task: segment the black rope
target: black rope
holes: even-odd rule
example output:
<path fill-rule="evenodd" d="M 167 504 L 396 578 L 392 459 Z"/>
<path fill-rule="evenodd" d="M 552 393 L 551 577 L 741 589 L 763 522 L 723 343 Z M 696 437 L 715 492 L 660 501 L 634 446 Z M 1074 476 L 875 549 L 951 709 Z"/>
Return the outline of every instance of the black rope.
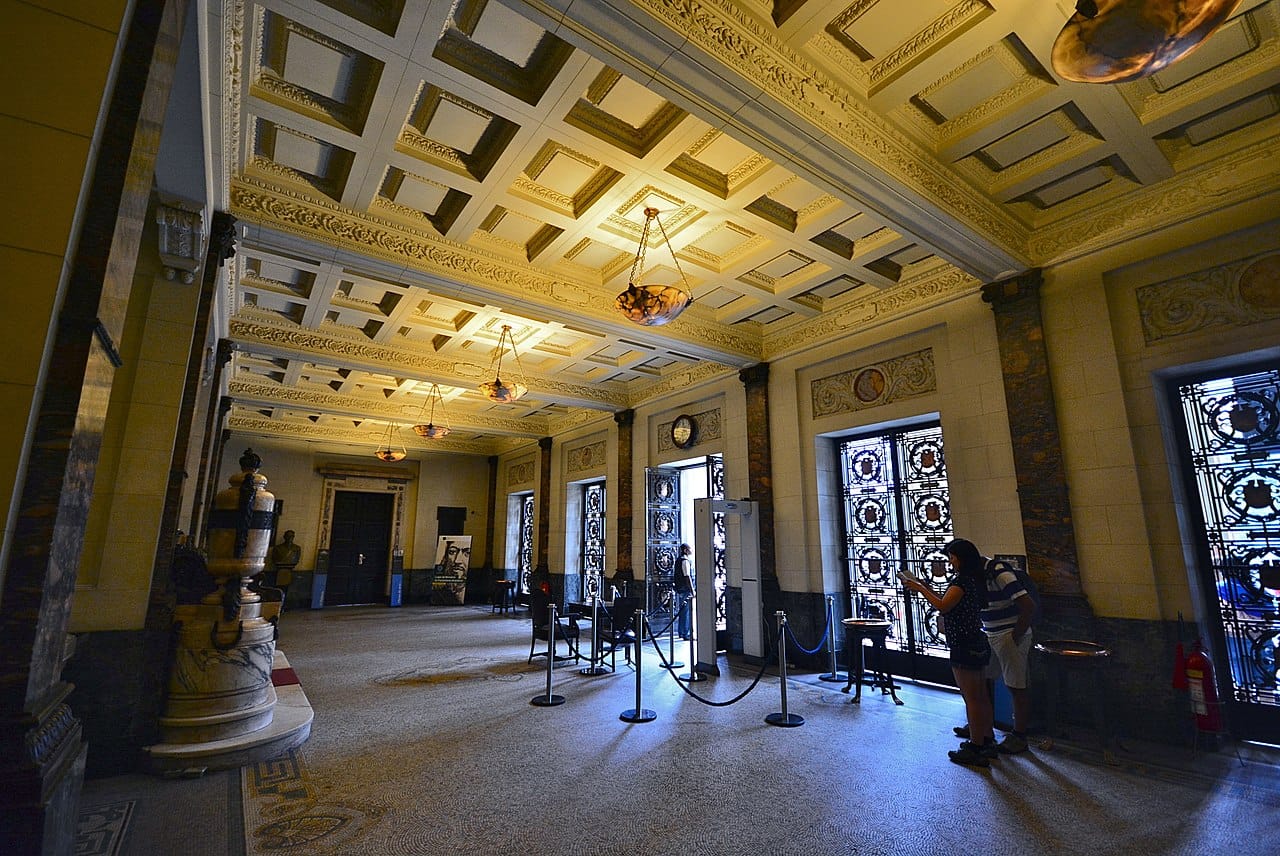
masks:
<path fill-rule="evenodd" d="M 796 637 L 791 629 L 789 622 L 785 625 L 787 635 L 789 636 L 795 646 L 805 655 L 815 655 L 821 651 L 826 644 L 831 627 L 831 611 L 827 609 L 826 624 L 822 633 L 821 640 L 816 647 L 811 650 L 802 645 Z"/>
<path fill-rule="evenodd" d="M 730 699 L 722 701 L 715 701 L 702 697 L 689 688 L 689 681 L 683 680 L 677 677 L 662 652 L 654 635 L 647 631 L 646 636 L 656 652 L 664 667 L 670 674 L 682 691 L 700 703 L 712 707 L 727 707 L 744 699 L 758 684 L 764 675 L 768 665 L 768 657 L 762 661 L 760 669 L 749 686 L 738 695 Z M 690 665 L 691 674 L 696 666 L 692 661 Z M 695 659 L 691 650 L 691 661 Z"/>

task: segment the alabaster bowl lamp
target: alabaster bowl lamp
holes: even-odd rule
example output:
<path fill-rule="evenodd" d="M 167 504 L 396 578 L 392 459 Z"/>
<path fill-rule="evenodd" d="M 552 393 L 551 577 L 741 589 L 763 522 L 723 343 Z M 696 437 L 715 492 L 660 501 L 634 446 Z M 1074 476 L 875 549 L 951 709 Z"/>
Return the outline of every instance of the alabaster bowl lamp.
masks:
<path fill-rule="evenodd" d="M 398 435 L 398 427 L 392 423 L 388 423 L 386 431 L 380 444 L 374 453 L 375 457 L 385 462 L 398 462 L 407 457 L 407 450 Z"/>
<path fill-rule="evenodd" d="M 693 302 L 692 291 L 658 216 L 659 212 L 657 208 L 645 207 L 644 212 L 646 219 L 643 227 L 630 275 L 627 289 L 616 297 L 615 306 L 625 317 L 635 323 L 646 326 L 657 326 L 665 324 L 678 316 Z M 659 232 L 680 276 L 683 288 L 674 285 L 646 284 L 642 282 L 651 227 L 656 222 Z"/>
<path fill-rule="evenodd" d="M 1121 83 L 1154 74 L 1193 51 L 1233 14 L 1241 0 L 1079 0 L 1076 10 L 1058 36 L 1052 50 L 1052 65 L 1057 74 L 1067 80 L 1090 83 Z"/>
<path fill-rule="evenodd" d="M 513 402 L 529 391 L 511 332 L 511 325 L 502 325 L 500 339 L 491 361 L 490 371 L 493 375 L 493 380 L 482 383 L 479 387 L 486 397 L 495 402 Z M 504 380 L 502 376 L 502 365 L 506 349 L 509 344 L 515 364 L 515 372 Z"/>
<path fill-rule="evenodd" d="M 430 413 L 426 422 L 414 425 L 413 430 L 421 437 L 432 440 L 442 438 L 451 433 L 451 429 L 440 389 L 438 384 L 432 383 L 428 398 L 430 405 Z M 441 415 L 439 424 L 437 424 L 435 411 L 437 402 L 440 406 Z M 426 409 L 427 403 L 425 401 L 422 409 Z"/>

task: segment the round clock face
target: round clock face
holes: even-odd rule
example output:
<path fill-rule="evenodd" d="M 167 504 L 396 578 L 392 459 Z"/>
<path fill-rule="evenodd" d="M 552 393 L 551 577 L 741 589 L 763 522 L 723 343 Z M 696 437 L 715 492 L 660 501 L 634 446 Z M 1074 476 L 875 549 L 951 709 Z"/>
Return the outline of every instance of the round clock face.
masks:
<path fill-rule="evenodd" d="M 671 426 L 671 438 L 674 445 L 679 448 L 684 448 L 692 444 L 694 437 L 696 425 L 692 417 L 685 415 L 681 415 L 675 419 Z"/>

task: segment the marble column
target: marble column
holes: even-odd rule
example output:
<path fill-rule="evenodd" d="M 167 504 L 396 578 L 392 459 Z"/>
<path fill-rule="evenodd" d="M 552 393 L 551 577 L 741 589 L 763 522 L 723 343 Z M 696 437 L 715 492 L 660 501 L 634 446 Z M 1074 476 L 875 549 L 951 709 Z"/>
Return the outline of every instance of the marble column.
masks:
<path fill-rule="evenodd" d="M 212 375 L 207 380 L 209 388 L 200 458 L 191 516 L 187 528 L 188 536 L 192 544 L 200 542 L 196 529 L 200 524 L 209 484 L 216 481 L 217 473 L 210 470 L 214 455 L 214 438 L 223 418 L 230 407 L 230 401 L 226 401 L 225 410 L 222 405 L 225 398 L 221 393 L 223 374 L 230 361 L 234 348 L 233 343 L 227 339 L 220 339 L 217 344 Z"/>
<path fill-rule="evenodd" d="M 1041 271 L 1033 270 L 1012 278 L 983 286 L 982 297 L 994 312 L 1029 572 L 1043 595 L 1046 624 L 1059 622 L 1077 628 L 1092 615 L 1081 588 L 1070 504 L 1040 308 Z"/>
<path fill-rule="evenodd" d="M 161 519 L 160 531 L 151 577 L 151 593 L 146 622 L 147 629 L 167 633 L 172 621 L 174 603 L 170 571 L 186 477 L 186 466 L 202 369 L 203 353 L 221 266 L 234 252 L 234 218 L 222 212 L 215 212 L 201 279 L 201 288 L 188 356 L 188 362 L 183 392 L 179 407 L 174 443 L 169 462 L 169 477 Z M 163 670 L 162 660 L 157 666 Z"/>
<path fill-rule="evenodd" d="M 615 537 L 617 556 L 617 567 L 614 577 L 615 586 L 634 579 L 633 560 L 633 443 L 635 410 L 628 409 L 614 413 L 614 420 L 618 427 L 617 450 L 617 488 L 615 492 L 616 515 L 615 520 Z"/>
<path fill-rule="evenodd" d="M 499 457 L 495 455 L 487 458 L 488 470 L 487 507 L 485 526 L 485 543 L 483 561 L 483 567 L 487 578 L 492 579 L 493 575 L 493 556 L 495 515 L 495 506 L 497 498 L 499 463 Z"/>
<path fill-rule="evenodd" d="M 539 479 L 536 560 L 533 574 L 540 579 L 548 579 L 550 574 L 549 563 L 549 539 L 550 525 L 552 468 L 551 459 L 552 437 L 543 437 L 537 441 L 540 449 L 539 468 Z M 553 597 L 559 597 L 554 591 L 553 582 Z"/>
<path fill-rule="evenodd" d="M 779 591 L 775 551 L 774 514 L 768 384 L 769 363 L 762 363 L 742 369 L 738 377 L 745 387 L 746 403 L 749 498 L 759 504 L 759 527 L 760 577 L 763 590 L 766 594 Z"/>
<path fill-rule="evenodd" d="M 185 0 L 138 0 L 121 33 L 120 64 L 106 102 L 101 146 L 88 169 L 87 199 L 70 258 L 65 297 L 54 322 L 43 387 L 38 388 L 30 446 L 12 500 L 13 527 L 0 580 L 0 853 L 71 853 L 73 847 L 86 752 L 81 724 L 66 702 L 72 687 L 61 679 L 69 649 L 67 629 L 114 372 L 122 363 L 115 343 L 120 340 L 141 242 L 163 122 L 187 8 Z M 10 319 L 9 323 L 46 324 L 47 318 Z"/>

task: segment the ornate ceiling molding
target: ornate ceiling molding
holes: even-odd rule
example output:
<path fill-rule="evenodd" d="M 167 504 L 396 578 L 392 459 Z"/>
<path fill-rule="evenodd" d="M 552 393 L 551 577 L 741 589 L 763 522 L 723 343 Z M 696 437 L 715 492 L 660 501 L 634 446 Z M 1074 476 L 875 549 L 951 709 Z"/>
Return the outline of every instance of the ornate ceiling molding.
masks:
<path fill-rule="evenodd" d="M 885 292 L 873 294 L 836 309 L 829 310 L 820 317 L 803 319 L 771 332 L 766 337 L 766 360 L 770 362 L 822 344 L 830 340 L 866 330 L 899 317 L 929 309 L 978 290 L 982 282 L 964 272 L 949 268 L 932 272 Z"/>
<path fill-rule="evenodd" d="M 541 313 L 571 311 L 615 330 L 623 327 L 613 307 L 615 293 L 603 287 L 551 276 L 535 268 L 479 252 L 444 239 L 411 233 L 399 224 L 265 184 L 243 176 L 232 181 L 231 211 L 237 218 L 275 228 L 286 233 L 401 264 L 426 274 L 462 282 L 482 295 L 532 308 Z M 733 329 L 711 319 L 712 311 L 694 305 L 676 321 L 664 328 L 664 337 L 679 343 L 676 347 L 701 357 L 744 365 L 760 360 L 760 341 L 751 325 Z"/>
<path fill-rule="evenodd" d="M 751 17 L 725 0 L 635 0 L 635 4 L 786 106 L 802 114 L 809 123 L 840 141 L 851 151 L 886 174 L 891 182 L 901 183 L 976 231 L 1014 258 L 1024 257 L 1028 230 L 1000 206 L 963 185 L 930 154 L 880 118 L 824 72 L 783 45 Z"/>
<path fill-rule="evenodd" d="M 372 418 L 408 424 L 422 422 L 422 401 L 408 398 L 386 399 L 324 391 L 317 388 L 290 387 L 266 382 L 255 382 L 236 379 L 229 382 L 227 395 L 235 401 L 248 405 L 267 405 L 360 418 Z M 497 433 L 523 437 L 540 437 L 551 433 L 547 419 L 536 416 L 517 418 L 504 417 L 493 413 L 469 414 L 457 406 L 448 413 L 453 430 Z M 581 413 L 597 415 L 594 411 L 585 410 Z"/>
<path fill-rule="evenodd" d="M 243 350 L 303 358 L 322 364 L 333 364 L 335 359 L 370 371 L 456 385 L 460 380 L 479 382 L 487 378 L 487 367 L 459 360 L 440 359 L 399 347 L 302 328 L 285 322 L 271 323 L 251 317 L 247 309 L 229 320 L 229 338 Z M 540 397 L 568 404 L 599 409 L 624 409 L 630 405 L 624 393 L 603 389 L 597 385 L 577 385 L 525 372 L 528 385 Z"/>
<path fill-rule="evenodd" d="M 1280 140 L 1271 138 L 1227 157 L 1217 159 L 1201 167 L 1167 180 L 1154 189 L 1136 191 L 1101 206 L 1092 206 L 1059 223 L 1038 230 L 1032 237 L 1029 248 L 1036 266 L 1047 267 L 1149 234 L 1187 220 L 1280 191 L 1280 175 L 1274 167 L 1280 154 Z"/>
<path fill-rule="evenodd" d="M 325 442 L 369 448 L 370 455 L 382 438 L 382 434 L 355 427 L 344 428 L 333 425 L 323 425 L 274 419 L 233 409 L 228 418 L 227 426 L 230 430 L 257 436 L 268 436 L 314 442 Z M 418 438 L 411 430 L 400 431 L 400 439 L 406 447 L 415 451 L 430 452 L 434 451 L 487 456 L 500 453 L 508 448 L 505 442 L 483 442 L 456 439 L 452 437 L 429 441 Z"/>

